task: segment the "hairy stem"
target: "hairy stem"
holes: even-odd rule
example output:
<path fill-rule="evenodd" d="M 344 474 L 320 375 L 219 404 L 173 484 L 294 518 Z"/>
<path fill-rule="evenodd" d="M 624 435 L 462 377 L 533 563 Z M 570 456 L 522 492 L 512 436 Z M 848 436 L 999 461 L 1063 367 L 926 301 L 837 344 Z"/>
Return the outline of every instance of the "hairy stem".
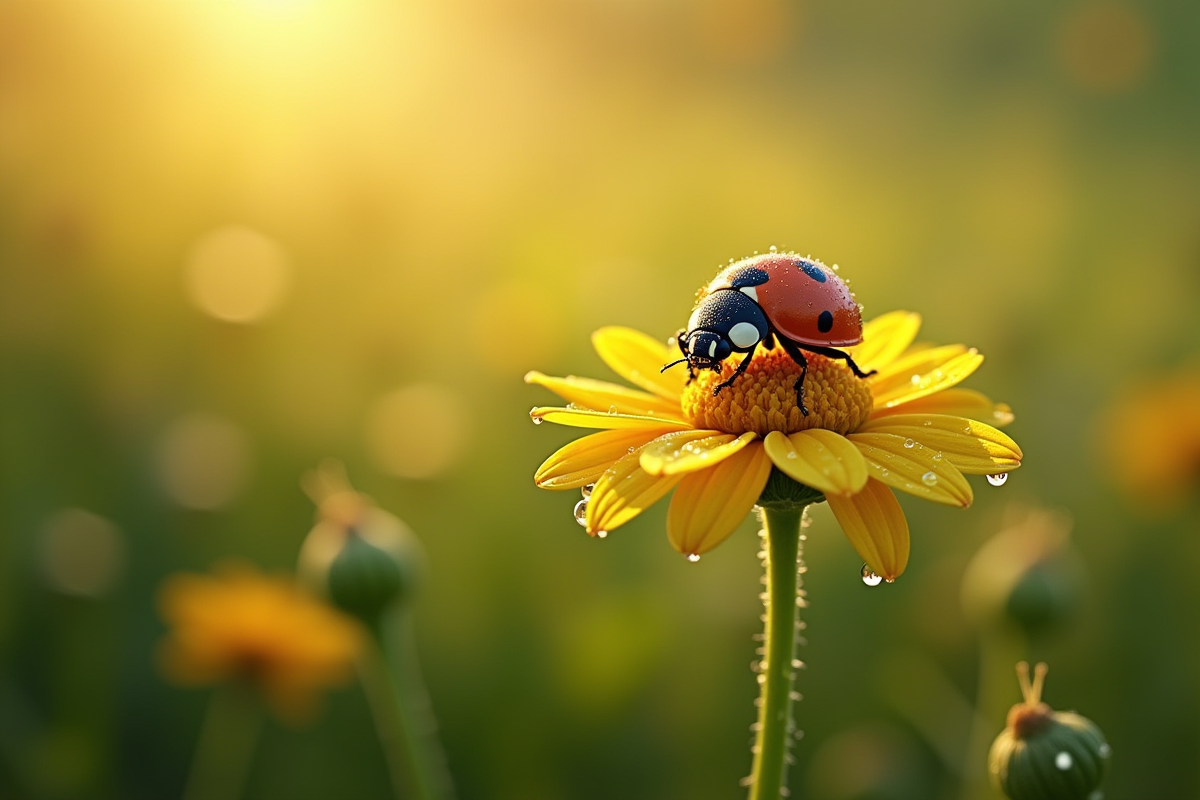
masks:
<path fill-rule="evenodd" d="M 774 800 L 787 795 L 786 778 L 789 748 L 794 728 L 792 713 L 795 647 L 800 607 L 803 603 L 800 593 L 799 567 L 801 554 L 801 530 L 805 506 L 769 504 L 762 511 L 766 579 L 763 658 L 759 675 L 760 693 L 749 795 L 750 800 Z"/>

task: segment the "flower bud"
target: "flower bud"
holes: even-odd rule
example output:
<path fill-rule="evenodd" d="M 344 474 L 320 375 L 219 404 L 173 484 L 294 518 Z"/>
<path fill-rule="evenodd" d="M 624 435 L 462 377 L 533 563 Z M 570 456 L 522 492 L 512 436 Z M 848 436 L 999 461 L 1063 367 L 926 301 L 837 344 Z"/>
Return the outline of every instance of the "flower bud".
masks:
<path fill-rule="evenodd" d="M 1069 542 L 1071 519 L 1061 512 L 1039 509 L 1018 510 L 1018 519 L 988 540 L 975 555 L 964 573 L 962 594 L 964 610 L 967 616 L 982 627 L 1013 626 L 1031 637 L 1046 633 L 1070 618 L 1077 605 L 1082 582 L 1081 569 Z"/>
<path fill-rule="evenodd" d="M 305 478 L 305 488 L 318 507 L 318 520 L 301 546 L 298 571 L 303 581 L 327 596 L 333 604 L 373 626 L 388 609 L 411 600 L 423 572 L 423 557 L 419 541 L 407 526 L 396 516 L 375 506 L 370 498 L 351 489 L 341 465 L 326 463 Z"/>
<path fill-rule="evenodd" d="M 994 741 L 989 756 L 989 770 L 993 783 L 1012 800 L 1087 800 L 1094 798 L 1106 771 L 1110 750 L 1100 729 L 1087 718 L 1072 712 L 1055 712 L 1039 699 L 1048 667 L 1043 663 L 1037 664 L 1034 682 L 1030 684 L 1028 664 L 1022 661 L 1017 668 L 1025 701 L 1010 709 L 1006 727 Z"/>

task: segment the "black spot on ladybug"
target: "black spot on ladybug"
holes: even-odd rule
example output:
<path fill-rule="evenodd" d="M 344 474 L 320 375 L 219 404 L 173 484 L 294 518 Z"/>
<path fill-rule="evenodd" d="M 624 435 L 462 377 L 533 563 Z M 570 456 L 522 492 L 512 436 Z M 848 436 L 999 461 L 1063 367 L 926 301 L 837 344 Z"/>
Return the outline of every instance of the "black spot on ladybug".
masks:
<path fill-rule="evenodd" d="M 802 261 L 796 263 L 804 273 L 814 280 L 820 283 L 826 282 L 827 278 L 823 271 L 815 265 Z"/>
<path fill-rule="evenodd" d="M 817 322 L 818 330 L 822 333 L 827 333 L 832 329 L 834 320 L 831 312 L 827 310 L 820 312 Z"/>

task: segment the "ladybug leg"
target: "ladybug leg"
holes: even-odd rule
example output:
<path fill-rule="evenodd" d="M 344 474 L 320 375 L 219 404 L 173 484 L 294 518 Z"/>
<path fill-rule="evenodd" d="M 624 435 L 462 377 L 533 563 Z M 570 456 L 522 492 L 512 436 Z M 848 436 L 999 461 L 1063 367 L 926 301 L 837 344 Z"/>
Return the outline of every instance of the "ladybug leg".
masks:
<path fill-rule="evenodd" d="M 872 370 L 869 372 L 863 372 L 854 361 L 850 354 L 834 348 L 811 345 L 803 345 L 804 349 L 814 353 L 822 355 L 828 358 L 841 360 L 845 361 L 847 365 L 857 377 L 864 378 L 876 374 L 877 370 Z"/>
<path fill-rule="evenodd" d="M 794 385 L 797 396 L 797 404 L 801 411 L 803 416 L 808 416 L 808 412 L 803 400 L 803 384 L 807 374 L 808 363 L 799 345 L 780 334 L 779 343 L 785 351 L 801 368 L 801 374 Z"/>
<path fill-rule="evenodd" d="M 740 376 L 745 372 L 754 354 L 754 348 L 751 349 L 740 363 L 731 377 L 716 386 L 713 392 L 714 397 L 719 395 L 720 391 L 724 388 L 730 385 Z M 714 366 L 714 370 L 719 370 L 719 366 Z"/>
<path fill-rule="evenodd" d="M 773 332 L 769 332 L 763 338 L 761 343 L 764 348 L 768 350 L 775 348 L 775 340 Z"/>

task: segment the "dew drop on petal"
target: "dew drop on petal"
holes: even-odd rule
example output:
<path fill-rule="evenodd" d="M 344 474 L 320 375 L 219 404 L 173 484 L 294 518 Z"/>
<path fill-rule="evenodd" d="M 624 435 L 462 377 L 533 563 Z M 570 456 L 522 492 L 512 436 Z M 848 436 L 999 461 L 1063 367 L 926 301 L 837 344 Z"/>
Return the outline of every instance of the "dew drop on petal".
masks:
<path fill-rule="evenodd" d="M 1008 477 L 1007 473 L 999 473 L 997 474 L 988 474 L 986 477 L 987 481 L 993 486 L 1002 486 L 1007 481 Z"/>
<path fill-rule="evenodd" d="M 538 425 L 542 424 L 543 420 L 541 417 L 533 417 L 532 420 L 533 424 Z"/>
<path fill-rule="evenodd" d="M 796 459 L 798 456 L 796 452 L 797 451 L 792 450 L 787 453 L 786 458 L 791 459 Z"/>
<path fill-rule="evenodd" d="M 700 555 L 695 553 L 691 553 L 686 556 L 687 560 L 692 563 L 697 563 L 700 559 Z"/>
<path fill-rule="evenodd" d="M 904 441 L 903 445 L 906 449 L 910 449 L 914 448 L 916 444 L 915 440 L 909 438 Z"/>
<path fill-rule="evenodd" d="M 606 538 L 608 536 L 608 532 L 605 530 L 598 530 L 595 535 L 597 538 L 602 539 Z"/>
<path fill-rule="evenodd" d="M 890 471 L 885 468 L 880 469 L 880 474 L 882 477 L 886 477 L 890 475 Z"/>
<path fill-rule="evenodd" d="M 882 577 L 872 571 L 868 565 L 864 563 L 860 572 L 861 578 L 864 584 L 870 587 L 874 587 L 879 585 L 883 581 Z"/>
<path fill-rule="evenodd" d="M 921 376 L 918 374 L 913 374 L 910 379 L 911 384 L 915 386 L 919 385 L 921 382 Z"/>
<path fill-rule="evenodd" d="M 1059 770 L 1064 771 L 1071 769 L 1073 765 L 1073 759 L 1070 753 L 1065 751 L 1060 751 L 1055 758 L 1055 765 Z"/>
<path fill-rule="evenodd" d="M 926 427 L 931 427 L 933 423 L 932 420 L 925 420 L 922 424 Z"/>
<path fill-rule="evenodd" d="M 1106 742 L 1105 744 L 1101 744 L 1098 750 L 1098 753 L 1101 758 L 1108 758 L 1111 754 L 1111 748 Z"/>
<path fill-rule="evenodd" d="M 933 471 L 928 471 L 922 475 L 922 483 L 928 486 L 934 486 L 937 482 L 937 476 Z"/>
<path fill-rule="evenodd" d="M 586 516 L 589 501 L 585 498 L 577 502 L 574 508 L 574 518 L 579 525 L 587 527 Z"/>
<path fill-rule="evenodd" d="M 943 460 L 943 453 L 937 452 L 932 456 L 932 460 L 936 462 Z"/>
<path fill-rule="evenodd" d="M 595 485 L 593 482 L 581 487 L 581 492 L 584 499 L 587 500 L 591 495 L 594 489 Z"/>
<path fill-rule="evenodd" d="M 778 252 L 777 251 L 777 246 L 773 245 L 772 244 L 769 248 L 769 252 L 774 253 Z"/>

